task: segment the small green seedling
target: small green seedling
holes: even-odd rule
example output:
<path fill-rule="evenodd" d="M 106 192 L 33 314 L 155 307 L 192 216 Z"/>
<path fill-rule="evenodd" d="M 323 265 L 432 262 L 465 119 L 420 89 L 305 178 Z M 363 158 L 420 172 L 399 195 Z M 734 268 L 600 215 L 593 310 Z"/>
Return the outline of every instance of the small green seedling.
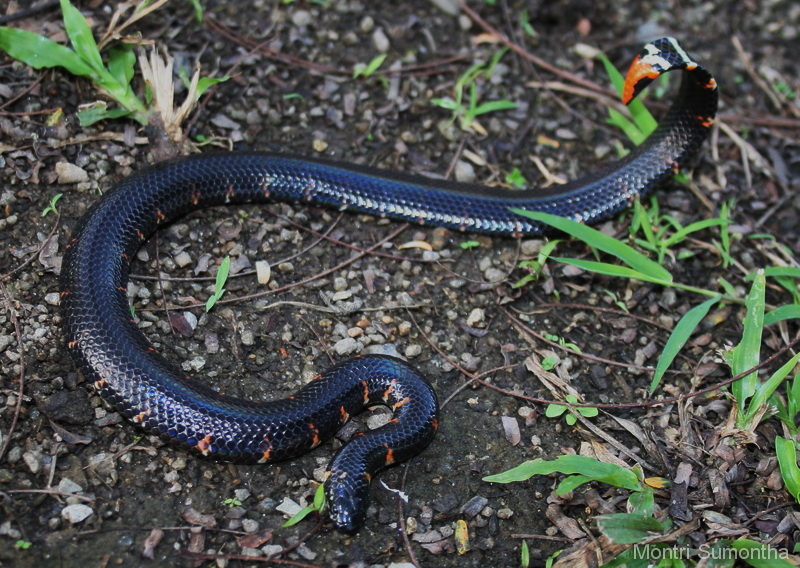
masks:
<path fill-rule="evenodd" d="M 480 242 L 478 241 L 473 240 L 469 240 L 463 242 L 459 245 L 461 249 L 465 250 L 469 250 L 473 248 L 476 248 L 480 246 Z"/>
<path fill-rule="evenodd" d="M 565 419 L 568 425 L 572 426 L 576 424 L 577 418 L 573 412 L 567 412 L 571 409 L 568 405 L 555 404 L 549 404 L 546 409 L 545 415 L 550 418 L 558 417 L 565 413 L 566 413 Z M 597 416 L 599 412 L 597 408 L 591 407 L 573 407 L 574 411 L 583 416 L 589 418 Z M 573 394 L 568 394 L 565 398 L 568 403 L 579 403 L 578 398 Z"/>
<path fill-rule="evenodd" d="M 354 66 L 353 73 L 353 78 L 355 79 L 360 77 L 369 78 L 379 69 L 386 59 L 388 54 L 382 54 L 375 57 L 368 63 L 359 63 Z"/>
<path fill-rule="evenodd" d="M 32 543 L 28 541 L 21 539 L 20 539 L 15 542 L 14 547 L 18 550 L 28 550 L 32 545 Z"/>
<path fill-rule="evenodd" d="M 223 504 L 231 508 L 237 507 L 242 505 L 242 503 L 238 498 L 232 497 L 234 498 L 228 498 L 223 501 Z"/>
<path fill-rule="evenodd" d="M 230 264 L 230 256 L 225 256 L 217 271 L 215 283 L 215 287 L 213 295 L 208 298 L 206 305 L 206 312 L 210 311 L 211 309 L 223 295 L 225 291 L 224 287 L 229 274 Z"/>
<path fill-rule="evenodd" d="M 511 170 L 512 171 L 505 175 L 505 182 L 510 185 L 517 189 L 524 189 L 527 185 L 527 180 L 517 167 Z"/>
<path fill-rule="evenodd" d="M 315 512 L 320 515 L 324 512 L 326 505 L 324 485 L 320 484 L 315 491 L 313 504 L 302 509 L 285 522 L 282 526 L 287 527 L 293 526 L 301 521 L 311 513 Z"/>
<path fill-rule="evenodd" d="M 44 217 L 51 212 L 57 215 L 60 214 L 56 206 L 57 203 L 63 195 L 62 193 L 59 193 L 54 196 L 50 200 L 47 208 L 42 211 L 41 216 Z"/>
<path fill-rule="evenodd" d="M 580 354 L 581 350 L 575 343 L 569 342 L 564 338 L 554 334 L 544 333 L 543 336 L 546 339 L 568 349 Z"/>
<path fill-rule="evenodd" d="M 454 97 L 434 98 L 431 103 L 439 107 L 452 112 L 451 122 L 458 121 L 461 129 L 465 131 L 473 131 L 484 136 L 488 133 L 477 121 L 477 117 L 487 113 L 505 110 L 517 109 L 518 104 L 508 100 L 497 100 L 478 104 L 479 96 L 476 81 L 480 75 L 489 76 L 507 50 L 506 48 L 496 54 L 488 65 L 483 63 L 476 63 L 466 70 L 457 81 L 454 88 Z M 464 104 L 464 93 L 465 87 L 469 87 L 469 101 Z"/>

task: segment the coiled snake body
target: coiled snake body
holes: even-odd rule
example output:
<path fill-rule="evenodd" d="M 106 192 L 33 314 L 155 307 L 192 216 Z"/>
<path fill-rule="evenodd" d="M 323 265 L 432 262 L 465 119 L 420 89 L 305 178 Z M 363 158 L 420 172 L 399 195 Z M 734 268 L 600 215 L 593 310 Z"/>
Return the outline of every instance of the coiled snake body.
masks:
<path fill-rule="evenodd" d="M 395 413 L 388 425 L 352 439 L 331 460 L 325 485 L 331 520 L 341 531 L 355 532 L 364 521 L 370 480 L 379 470 L 417 454 L 431 441 L 437 428 L 438 404 L 434 389 L 418 372 L 401 360 L 380 356 L 362 356 L 336 365 L 286 400 L 255 402 L 221 395 L 186 375 L 179 367 L 155 352 L 131 318 L 126 290 L 131 256 L 153 230 L 192 210 L 227 203 L 291 200 L 376 214 L 427 224 L 508 236 L 539 234 L 543 228 L 509 210 L 513 208 L 542 211 L 587 222 L 610 216 L 672 174 L 701 146 L 716 113 L 717 92 L 714 80 L 674 39 L 666 38 L 647 45 L 631 66 L 623 98 L 626 103 L 659 74 L 673 70 L 684 70 L 680 92 L 668 114 L 646 142 L 622 160 L 584 178 L 556 188 L 516 191 L 432 180 L 406 174 L 320 160 L 259 153 L 232 153 L 192 156 L 149 167 L 116 185 L 86 214 L 68 247 L 62 270 L 62 303 L 64 326 L 69 350 L 81 372 L 113 406 L 148 432 L 157 434 L 197 453 L 238 462 L 259 463 L 287 459 L 305 453 L 334 434 L 351 415 L 372 404 L 387 404 Z"/>

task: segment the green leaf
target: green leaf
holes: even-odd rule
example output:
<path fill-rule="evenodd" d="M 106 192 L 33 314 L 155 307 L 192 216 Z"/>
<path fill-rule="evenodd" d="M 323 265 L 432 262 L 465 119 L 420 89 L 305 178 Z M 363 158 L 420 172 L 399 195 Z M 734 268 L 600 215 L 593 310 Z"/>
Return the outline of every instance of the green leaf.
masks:
<path fill-rule="evenodd" d="M 285 527 L 289 527 L 293 526 L 301 521 L 311 513 L 317 510 L 313 506 L 307 506 L 299 511 L 280 526 Z"/>
<path fill-rule="evenodd" d="M 0 49 L 4 50 L 12 57 L 36 69 L 62 67 L 75 75 L 87 77 L 96 77 L 94 70 L 73 51 L 46 38 L 25 30 L 5 27 L 0 27 Z"/>
<path fill-rule="evenodd" d="M 627 468 L 613 464 L 599 461 L 589 457 L 573 455 L 563 455 L 552 461 L 547 461 L 540 459 L 527 462 L 501 473 L 484 477 L 484 481 L 499 483 L 507 483 L 526 480 L 535 475 L 548 475 L 553 473 L 574 474 L 583 475 L 592 480 L 598 481 L 629 490 L 638 491 L 642 489 L 638 479 L 634 472 Z"/>
<path fill-rule="evenodd" d="M 490 101 L 477 106 L 473 111 L 473 115 L 476 116 L 490 112 L 514 109 L 518 108 L 518 104 L 507 100 L 499 100 L 497 101 Z"/>
<path fill-rule="evenodd" d="M 590 246 L 616 257 L 634 270 L 647 276 L 654 281 L 661 281 L 672 282 L 672 275 L 660 265 L 641 254 L 631 247 L 590 227 L 573 220 L 537 211 L 526 211 L 518 209 L 512 209 L 513 212 L 553 227 L 583 241 Z"/>
<path fill-rule="evenodd" d="M 608 107 L 607 111 L 609 116 L 606 120 L 607 123 L 620 129 L 634 145 L 640 145 L 647 139 L 648 135 L 643 132 L 639 127 L 614 108 Z"/>
<path fill-rule="evenodd" d="M 631 512 L 640 514 L 646 516 L 651 517 L 655 514 L 654 492 L 647 487 L 646 490 L 634 492 L 631 495 L 628 500 L 629 509 Z"/>
<path fill-rule="evenodd" d="M 729 353 L 729 363 L 734 375 L 738 375 L 757 365 L 760 359 L 761 340 L 764 323 L 765 295 L 765 276 L 763 270 L 758 271 L 745 304 L 746 312 L 743 324 L 743 333 L 741 342 Z M 737 426 L 741 429 L 744 425 L 744 417 L 747 400 L 754 394 L 757 381 L 757 373 L 755 371 L 731 384 L 731 389 L 737 401 L 740 411 L 737 418 Z"/>
<path fill-rule="evenodd" d="M 650 393 L 654 392 L 664 374 L 674 360 L 677 355 L 685 345 L 699 324 L 707 314 L 712 306 L 718 302 L 721 297 L 717 296 L 708 300 L 686 312 L 681 318 L 675 327 L 664 347 L 661 355 L 658 361 L 656 368 L 650 387 Z"/>
<path fill-rule="evenodd" d="M 556 261 L 572 265 L 591 272 L 616 277 L 635 279 L 669 286 L 670 282 L 661 279 L 653 278 L 643 273 L 624 266 L 609 264 L 609 263 L 562 257 L 552 257 Z"/>
<path fill-rule="evenodd" d="M 774 392 L 787 376 L 794 368 L 800 360 L 800 353 L 798 353 L 774 373 L 768 380 L 761 384 L 757 384 L 755 392 L 747 407 L 747 410 L 743 418 L 746 423 L 748 428 L 754 428 L 757 424 L 749 424 L 758 412 L 760 407 L 767 402 Z"/>
<path fill-rule="evenodd" d="M 635 99 L 628 103 L 628 109 L 632 116 L 637 127 L 648 137 L 657 127 L 657 122 L 641 100 Z M 625 80 L 621 73 L 617 70 L 604 53 L 600 52 L 598 55 L 615 89 L 620 96 L 622 95 Z"/>
<path fill-rule="evenodd" d="M 130 45 L 121 44 L 113 47 L 109 50 L 109 58 L 108 69 L 113 76 L 120 85 L 127 85 L 132 96 L 132 91 L 130 87 L 130 83 L 134 75 L 135 69 L 136 57 Z"/>
<path fill-rule="evenodd" d="M 100 53 L 93 35 L 84 16 L 67 0 L 60 0 L 66 30 L 75 51 L 84 61 L 98 73 L 103 73 L 105 69 Z"/>
<path fill-rule="evenodd" d="M 210 87 L 223 82 L 227 81 L 232 77 L 229 75 L 224 75 L 224 76 L 215 78 L 213 77 L 201 77 L 198 81 L 197 94 L 197 98 L 203 95 Z"/>
<path fill-rule="evenodd" d="M 670 520 L 660 521 L 650 516 L 634 513 L 621 513 L 596 517 L 600 530 L 610 539 L 619 544 L 636 544 L 656 534 L 664 533 L 671 525 Z"/>
<path fill-rule="evenodd" d="M 775 439 L 775 449 L 780 471 L 787 490 L 800 504 L 800 469 L 797 464 L 797 459 L 795 445 L 793 441 L 777 436 Z"/>
<path fill-rule="evenodd" d="M 767 545 L 745 538 L 741 538 L 730 543 L 730 548 L 739 552 L 736 557 L 745 563 L 756 568 L 795 568 L 795 564 L 788 561 L 786 552 L 778 550 Z"/>
<path fill-rule="evenodd" d="M 206 311 L 210 311 L 210 310 L 222 296 L 224 294 L 225 290 L 224 286 L 228 278 L 230 265 L 230 256 L 226 256 L 221 263 L 217 271 L 215 282 L 215 290 L 213 295 L 208 298 L 206 305 Z"/>
<path fill-rule="evenodd" d="M 107 104 L 103 101 L 98 101 L 89 105 L 83 105 L 77 113 L 81 126 L 88 126 L 102 120 L 124 117 L 133 114 L 130 110 L 124 108 L 108 109 Z"/>

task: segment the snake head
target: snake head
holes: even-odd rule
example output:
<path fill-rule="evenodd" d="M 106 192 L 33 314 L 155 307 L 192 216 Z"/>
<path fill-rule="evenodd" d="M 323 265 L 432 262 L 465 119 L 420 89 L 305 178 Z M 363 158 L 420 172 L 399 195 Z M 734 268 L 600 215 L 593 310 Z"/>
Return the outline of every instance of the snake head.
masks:
<path fill-rule="evenodd" d="M 325 495 L 329 510 L 329 517 L 339 531 L 349 534 L 355 534 L 365 522 L 368 500 L 369 480 L 368 474 L 358 475 L 351 472 L 334 469 L 330 471 L 325 484 Z"/>

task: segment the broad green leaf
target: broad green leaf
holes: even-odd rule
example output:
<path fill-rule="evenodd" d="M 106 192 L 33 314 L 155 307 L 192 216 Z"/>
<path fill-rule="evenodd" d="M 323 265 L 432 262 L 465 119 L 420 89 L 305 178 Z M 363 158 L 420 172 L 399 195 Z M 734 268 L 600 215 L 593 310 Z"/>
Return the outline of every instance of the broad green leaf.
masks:
<path fill-rule="evenodd" d="M 102 120 L 119 118 L 130 115 L 132 111 L 122 108 L 108 109 L 104 101 L 99 101 L 91 105 L 83 106 L 77 113 L 79 120 L 81 126 L 88 126 Z"/>
<path fill-rule="evenodd" d="M 654 515 L 655 508 L 654 499 L 654 492 L 648 488 L 648 490 L 633 492 L 628 499 L 628 504 L 632 512 L 651 517 Z"/>
<path fill-rule="evenodd" d="M 800 503 L 800 469 L 797 464 L 797 459 L 795 445 L 793 441 L 777 436 L 775 439 L 775 449 L 780 471 L 787 491 Z"/>
<path fill-rule="evenodd" d="M 641 490 L 641 486 L 635 473 L 629 469 L 618 465 L 599 461 L 590 457 L 571 455 L 563 455 L 552 461 L 547 461 L 540 459 L 526 462 L 505 472 L 485 477 L 484 481 L 500 483 L 507 483 L 526 480 L 535 475 L 548 475 L 553 473 L 574 474 L 583 475 L 593 480 L 603 482 L 618 487 L 635 491 Z"/>
<path fill-rule="evenodd" d="M 136 57 L 130 45 L 121 44 L 111 48 L 109 52 L 108 69 L 113 76 L 120 85 L 124 85 L 128 87 L 128 91 L 132 94 L 130 83 L 134 75 L 135 69 Z"/>
<path fill-rule="evenodd" d="M 707 314 L 712 306 L 718 302 L 721 297 L 717 296 L 708 300 L 686 312 L 678 322 L 666 343 L 659 358 L 653 378 L 650 387 L 650 393 L 654 392 L 664 374 L 680 351 L 685 345 L 699 324 Z"/>
<path fill-rule="evenodd" d="M 649 277 L 654 281 L 663 281 L 672 282 L 672 275 L 660 265 L 641 254 L 631 247 L 590 227 L 573 220 L 542 212 L 512 209 L 513 212 L 553 227 L 583 241 L 590 246 L 616 257 L 633 269 Z"/>
<path fill-rule="evenodd" d="M 600 530 L 611 540 L 619 544 L 636 544 L 655 534 L 662 533 L 668 530 L 671 525 L 670 520 L 659 521 L 651 516 L 634 513 L 621 513 L 596 517 Z"/>
<path fill-rule="evenodd" d="M 231 75 L 226 75 L 221 77 L 216 78 L 210 77 L 201 77 L 198 81 L 197 94 L 197 98 L 203 95 L 210 87 L 219 83 L 224 82 L 230 79 Z"/>
<path fill-rule="evenodd" d="M 103 73 L 105 69 L 100 53 L 93 35 L 84 16 L 67 0 L 60 0 L 66 30 L 75 51 L 82 59 L 98 73 Z"/>
<path fill-rule="evenodd" d="M 6 52 L 12 57 L 36 69 L 62 67 L 66 69 L 72 74 L 91 78 L 96 76 L 95 71 L 74 52 L 66 47 L 34 33 L 19 29 L 4 27 L 0 27 L 0 48 Z"/>

